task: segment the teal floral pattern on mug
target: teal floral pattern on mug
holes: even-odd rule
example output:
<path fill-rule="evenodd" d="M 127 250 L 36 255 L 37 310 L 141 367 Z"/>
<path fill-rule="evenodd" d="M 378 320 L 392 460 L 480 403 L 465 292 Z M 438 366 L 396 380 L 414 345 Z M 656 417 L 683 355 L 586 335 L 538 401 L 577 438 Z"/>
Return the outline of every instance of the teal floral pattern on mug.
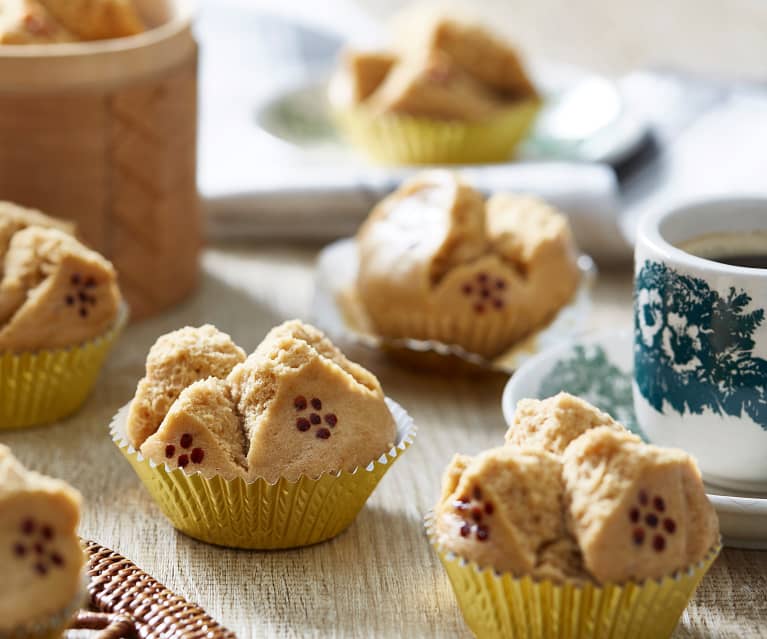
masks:
<path fill-rule="evenodd" d="M 582 398 L 610 415 L 633 432 L 645 438 L 638 426 L 634 412 L 630 373 L 623 371 L 611 361 L 602 346 L 577 344 L 569 356 L 558 361 L 542 381 L 537 394 L 539 398 L 546 398 L 563 391 Z"/>
<path fill-rule="evenodd" d="M 747 309 L 752 300 L 746 291 L 732 287 L 724 295 L 712 289 L 705 280 L 681 273 L 660 262 L 646 260 L 636 276 L 634 296 L 634 343 L 635 379 L 641 395 L 659 412 L 664 413 L 664 403 L 679 414 L 701 414 L 706 408 L 719 415 L 748 416 L 767 431 L 767 360 L 753 356 L 754 334 L 764 321 L 765 309 Z"/>

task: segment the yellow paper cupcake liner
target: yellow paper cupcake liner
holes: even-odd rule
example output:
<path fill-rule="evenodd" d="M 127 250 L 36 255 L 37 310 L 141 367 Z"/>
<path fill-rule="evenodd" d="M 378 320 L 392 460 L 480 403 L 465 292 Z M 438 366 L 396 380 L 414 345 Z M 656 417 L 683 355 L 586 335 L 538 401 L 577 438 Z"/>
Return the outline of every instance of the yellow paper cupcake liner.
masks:
<path fill-rule="evenodd" d="M 75 412 L 84 402 L 92 390 L 102 366 L 111 348 L 127 322 L 128 314 L 127 306 L 122 305 L 112 328 L 104 335 L 81 345 L 60 349 L 18 353 L 8 352 L 0 353 L 0 430 L 36 426 L 59 420 Z"/>
<path fill-rule="evenodd" d="M 87 600 L 87 576 L 83 573 L 82 582 L 82 587 L 69 604 L 57 613 L 51 615 L 44 619 L 36 620 L 23 624 L 9 630 L 0 630 L 0 639 L 58 639 L 64 636 L 64 632 L 70 625 L 74 617 Z"/>
<path fill-rule="evenodd" d="M 431 517 L 427 515 L 426 526 L 429 539 L 449 577 L 466 624 L 479 639 L 499 638 L 594 639 L 663 639 L 671 636 L 683 612 L 701 580 L 721 550 L 719 543 L 698 563 L 663 579 L 600 585 L 576 583 L 559 584 L 548 580 L 536 580 L 530 577 L 516 577 L 508 573 L 498 573 L 456 556 L 440 547 L 435 538 Z"/>
<path fill-rule="evenodd" d="M 431 164 L 468 164 L 507 161 L 517 146 L 529 131 L 541 106 L 540 99 L 525 99 L 505 109 L 492 118 L 481 122 L 446 121 L 395 114 L 385 115 L 375 114 L 362 107 L 338 111 L 336 115 L 337 124 L 350 143 L 367 153 L 375 161 L 387 165 L 400 164 L 418 165 Z"/>
<path fill-rule="evenodd" d="M 387 398 L 386 402 L 397 424 L 397 441 L 394 447 L 364 468 L 359 468 L 351 472 L 327 473 L 315 479 L 303 477 L 293 483 L 283 478 L 272 484 L 263 479 L 247 482 L 242 479 L 226 480 L 219 476 L 206 477 L 199 473 L 187 474 L 181 469 L 173 469 L 145 458 L 127 441 L 126 426 L 130 403 L 122 408 L 113 419 L 111 433 L 114 441 L 172 524 L 183 533 L 205 542 L 223 546 L 253 549 L 273 549 L 306 546 L 329 539 L 339 534 L 351 524 L 385 473 L 412 443 L 416 432 L 412 419 L 398 404 Z"/>

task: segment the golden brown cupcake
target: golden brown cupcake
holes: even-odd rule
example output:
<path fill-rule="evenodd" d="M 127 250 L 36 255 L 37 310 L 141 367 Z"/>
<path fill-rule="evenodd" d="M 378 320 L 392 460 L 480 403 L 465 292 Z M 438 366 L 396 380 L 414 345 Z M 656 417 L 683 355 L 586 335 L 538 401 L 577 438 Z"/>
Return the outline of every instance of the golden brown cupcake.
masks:
<path fill-rule="evenodd" d="M 406 32 L 395 35 L 392 52 L 346 52 L 330 83 L 329 98 L 340 127 L 350 141 L 380 162 L 391 164 L 448 164 L 502 161 L 508 159 L 531 126 L 540 105 L 540 100 L 515 50 L 481 26 L 454 18 L 439 17 L 427 20 L 407 20 Z"/>
<path fill-rule="evenodd" d="M 480 193 L 463 182 L 457 175 L 442 170 L 423 173 L 408 181 L 375 207 L 357 235 L 359 250 L 358 294 L 377 333 L 384 337 L 440 341 L 486 357 L 496 356 L 549 321 L 574 294 L 579 281 L 575 246 L 565 217 L 543 202 L 529 197 L 495 196 L 486 203 Z"/>
<path fill-rule="evenodd" d="M 541 636 L 553 635 L 572 619 L 590 619 L 583 637 L 601 636 L 599 629 L 632 627 L 638 637 L 670 637 L 684 606 L 720 549 L 716 513 L 708 501 L 695 460 L 682 451 L 646 444 L 600 410 L 572 396 L 561 394 L 543 401 L 522 400 L 505 446 L 471 457 L 456 455 L 444 477 L 442 495 L 428 521 L 428 534 L 451 580 L 468 626 L 479 636 L 513 636 L 534 626 Z"/>
<path fill-rule="evenodd" d="M 0 365 L 4 371 L 0 378 L 0 429 L 37 425 L 54 421 L 70 414 L 82 404 L 93 386 L 101 366 L 126 318 L 114 268 L 108 260 L 85 246 L 72 235 L 74 228 L 72 224 L 5 202 L 0 202 Z"/>
<path fill-rule="evenodd" d="M 53 636 L 64 627 L 83 599 L 83 571 L 85 559 L 77 534 L 81 500 L 79 493 L 65 483 L 28 470 L 15 459 L 8 448 L 0 444 L 0 564 L 3 568 L 3 578 L 0 582 L 0 636 L 39 637 Z"/>
<path fill-rule="evenodd" d="M 335 536 L 350 524 L 390 465 L 411 442 L 414 431 L 411 420 L 398 405 L 386 399 L 375 376 L 347 359 L 320 331 L 296 320 L 275 327 L 246 360 L 229 338 L 212 327 L 186 329 L 159 339 L 148 359 L 146 377 L 140 381 L 133 404 L 119 413 L 112 428 L 114 439 L 175 526 L 194 537 L 217 544 L 251 548 L 299 547 Z M 227 353 L 212 366 L 211 357 L 219 355 L 223 344 Z"/>

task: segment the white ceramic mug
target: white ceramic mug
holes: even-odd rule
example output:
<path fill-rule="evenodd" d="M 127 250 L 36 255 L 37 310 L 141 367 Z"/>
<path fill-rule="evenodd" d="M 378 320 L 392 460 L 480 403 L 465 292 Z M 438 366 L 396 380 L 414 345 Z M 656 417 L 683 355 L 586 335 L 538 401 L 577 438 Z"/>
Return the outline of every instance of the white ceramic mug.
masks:
<path fill-rule="evenodd" d="M 749 252 L 761 252 L 754 239 L 767 239 L 767 199 L 723 199 L 706 201 L 644 216 L 639 225 L 635 255 L 634 310 L 634 404 L 639 425 L 653 443 L 685 449 L 696 457 L 707 482 L 743 490 L 767 492 L 767 268 L 745 268 L 702 258 L 678 248 L 701 236 L 744 233 L 740 240 L 751 245 Z"/>

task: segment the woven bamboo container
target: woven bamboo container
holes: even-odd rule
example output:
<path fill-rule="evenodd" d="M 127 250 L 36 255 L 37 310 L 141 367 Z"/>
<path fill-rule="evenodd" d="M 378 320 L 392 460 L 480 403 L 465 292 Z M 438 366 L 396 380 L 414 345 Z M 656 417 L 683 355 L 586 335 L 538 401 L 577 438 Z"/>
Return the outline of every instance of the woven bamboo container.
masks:
<path fill-rule="evenodd" d="M 134 36 L 112 40 L 66 44 L 0 46 L 0 197 L 75 221 L 81 238 L 111 259 L 120 273 L 120 283 L 134 318 L 150 315 L 183 299 L 198 283 L 202 228 L 196 183 L 197 47 L 191 30 L 192 0 L 139 0 L 138 5 L 151 29 Z"/>

